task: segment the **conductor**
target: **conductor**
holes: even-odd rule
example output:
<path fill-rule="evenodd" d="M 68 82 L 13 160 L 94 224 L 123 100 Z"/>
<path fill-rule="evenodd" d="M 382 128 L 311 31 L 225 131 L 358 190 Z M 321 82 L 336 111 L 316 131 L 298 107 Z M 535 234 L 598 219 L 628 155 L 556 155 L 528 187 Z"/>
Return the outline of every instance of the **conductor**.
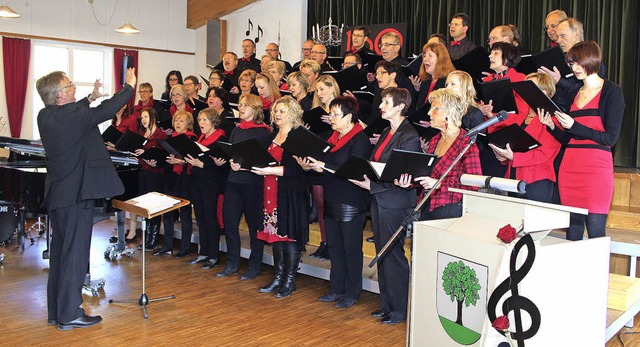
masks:
<path fill-rule="evenodd" d="M 126 84 L 123 89 L 97 107 L 92 108 L 88 105 L 103 94 L 99 93 L 100 81 L 96 80 L 92 93 L 77 102 L 75 96 L 76 86 L 62 71 L 56 71 L 38 79 L 36 88 L 46 107 L 39 112 L 37 122 L 47 157 L 47 174 L 45 186 L 45 203 L 54 235 L 50 246 L 50 265 L 47 292 L 48 314 L 48 325 L 57 325 L 59 330 L 68 330 L 96 325 L 102 321 L 101 316 L 87 316 L 82 308 L 82 288 L 89 263 L 95 199 L 110 197 L 124 193 L 124 187 L 114 168 L 97 125 L 108 120 L 134 95 L 133 88 L 137 82 L 132 67 L 126 72 Z"/>

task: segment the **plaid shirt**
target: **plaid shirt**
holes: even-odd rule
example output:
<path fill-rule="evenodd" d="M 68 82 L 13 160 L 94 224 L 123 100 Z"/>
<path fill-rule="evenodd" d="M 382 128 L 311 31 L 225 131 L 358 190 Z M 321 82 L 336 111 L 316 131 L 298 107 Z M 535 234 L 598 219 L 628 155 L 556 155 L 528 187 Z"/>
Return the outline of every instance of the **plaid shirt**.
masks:
<path fill-rule="evenodd" d="M 449 192 L 448 188 L 458 188 L 470 190 L 477 190 L 477 188 L 460 184 L 460 178 L 462 174 L 470 174 L 481 175 L 482 173 L 479 155 L 479 151 L 475 143 L 467 151 L 460 161 L 455 165 L 447 176 L 442 182 L 440 188 L 433 192 L 431 196 L 430 212 L 440 206 L 462 200 L 462 194 Z M 462 138 L 467 132 L 462 128 L 458 137 L 451 146 L 435 165 L 430 176 L 437 179 L 442 175 L 451 164 L 457 156 L 469 142 L 470 138 Z M 441 132 L 431 139 L 428 145 L 427 153 L 434 153 L 437 145 L 441 137 Z"/>

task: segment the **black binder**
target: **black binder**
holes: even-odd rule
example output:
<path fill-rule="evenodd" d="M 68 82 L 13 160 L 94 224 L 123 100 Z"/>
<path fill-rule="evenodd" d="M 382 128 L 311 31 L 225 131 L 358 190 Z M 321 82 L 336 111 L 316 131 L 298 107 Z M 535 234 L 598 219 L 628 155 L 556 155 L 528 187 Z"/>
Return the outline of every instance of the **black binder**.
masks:
<path fill-rule="evenodd" d="M 342 69 L 342 64 L 344 60 L 344 58 L 342 57 L 335 57 L 331 56 L 333 57 L 327 57 L 326 61 L 333 69 L 337 71 Z M 322 73 L 327 73 L 326 71 Z"/>
<path fill-rule="evenodd" d="M 204 154 L 206 151 L 194 141 L 190 139 L 184 134 L 179 135 L 174 137 L 170 137 L 165 140 L 159 140 L 158 142 L 162 148 L 166 150 L 170 154 L 172 154 L 176 157 L 180 159 L 184 159 L 187 155 L 191 155 L 192 157 L 196 158 Z"/>
<path fill-rule="evenodd" d="M 487 105 L 491 99 L 492 100 L 493 110 L 496 111 L 504 110 L 511 113 L 517 112 L 517 107 L 510 80 L 508 78 L 504 78 L 478 84 L 479 90 L 478 89 L 479 98 Z"/>
<path fill-rule="evenodd" d="M 357 65 L 353 65 L 350 67 L 339 71 L 333 72 L 323 72 L 327 75 L 331 75 L 335 79 L 339 86 L 341 91 L 345 91 L 348 90 L 353 92 L 358 91 L 367 90 L 368 82 L 364 73 L 362 73 L 360 69 L 358 69 Z"/>
<path fill-rule="evenodd" d="M 321 160 L 330 149 L 331 145 L 323 139 L 309 130 L 302 126 L 300 126 L 290 131 L 285 142 L 281 144 L 282 148 L 293 155 L 300 157 L 311 157 L 317 160 Z"/>
<path fill-rule="evenodd" d="M 116 127 L 112 125 L 110 125 L 102 134 L 103 139 L 105 143 L 108 142 L 113 143 L 111 144 L 116 144 L 121 137 L 122 137 L 123 133 L 116 129 Z"/>
<path fill-rule="evenodd" d="M 126 130 L 124 134 L 123 134 L 115 145 L 115 148 L 118 150 L 128 152 L 134 152 L 138 149 L 142 149 L 148 140 L 143 136 L 135 132 L 129 131 L 131 130 Z"/>
<path fill-rule="evenodd" d="M 500 148 L 505 149 L 508 142 L 513 152 L 526 152 L 532 149 L 539 147 L 541 144 L 518 125 L 516 124 L 512 124 L 508 126 L 487 135 L 486 140 L 487 142 L 495 145 Z"/>
<path fill-rule="evenodd" d="M 421 138 L 428 141 L 439 133 L 440 133 L 440 130 L 429 126 L 428 127 L 423 125 L 418 122 L 411 122 L 411 124 L 418 133 L 420 137 Z"/>
<path fill-rule="evenodd" d="M 340 167 L 335 171 L 335 175 L 347 179 L 352 179 L 362 181 L 365 175 L 372 181 L 377 182 L 379 179 L 378 175 L 369 161 L 357 156 L 351 155 L 349 159 Z"/>
<path fill-rule="evenodd" d="M 516 93 L 521 96 L 528 105 L 536 112 L 538 108 L 542 109 L 554 116 L 555 111 L 561 111 L 559 107 L 546 95 L 540 89 L 533 81 L 526 80 L 519 82 L 512 82 L 511 86 Z"/>
<path fill-rule="evenodd" d="M 420 67 L 422 64 L 422 58 L 423 58 L 422 54 L 420 54 L 412 60 L 409 64 L 405 65 L 402 65 L 402 70 L 405 76 L 409 77 L 410 76 L 417 76 L 419 75 Z"/>
<path fill-rule="evenodd" d="M 308 125 L 310 130 L 315 134 L 319 134 L 327 132 L 332 130 L 331 125 L 326 123 L 322 121 L 321 117 L 329 114 L 321 107 L 317 107 L 305 112 L 304 113 L 302 119 L 304 123 Z"/>
<path fill-rule="evenodd" d="M 451 61 L 457 70 L 465 71 L 476 81 L 481 81 L 484 76 L 482 73 L 490 71 L 490 66 L 489 55 L 485 49 L 481 46 L 479 46 L 469 52 L 459 59 Z"/>
<path fill-rule="evenodd" d="M 228 157 L 233 159 L 236 163 L 240 164 L 243 169 L 249 170 L 253 167 L 257 167 L 261 168 L 271 166 L 276 166 L 278 163 L 271 155 L 265 147 L 258 142 L 255 138 L 253 138 L 233 144 L 219 141 L 216 143 Z"/>
<path fill-rule="evenodd" d="M 165 150 L 155 147 L 152 147 L 139 156 L 142 159 L 151 160 L 155 160 L 159 163 L 163 162 L 167 158 L 168 154 Z"/>
<path fill-rule="evenodd" d="M 385 165 L 379 180 L 386 182 L 393 182 L 394 179 L 399 179 L 401 175 L 406 173 L 411 175 L 414 179 L 418 177 L 427 176 L 430 174 L 434 166 L 438 160 L 437 155 L 433 154 L 428 154 L 421 152 L 416 152 L 394 149 Z"/>
<path fill-rule="evenodd" d="M 516 65 L 515 70 L 526 75 L 536 72 L 538 67 L 533 60 L 533 56 L 530 54 L 526 55 L 521 56 L 521 58 L 520 62 Z"/>
<path fill-rule="evenodd" d="M 363 67 L 364 69 L 365 65 L 368 70 L 368 72 L 375 74 L 376 70 L 375 67 L 377 62 L 383 59 L 382 56 L 378 55 L 374 53 L 368 53 L 361 56 L 361 57 L 363 61 Z"/>
<path fill-rule="evenodd" d="M 554 47 L 533 55 L 532 58 L 536 66 L 541 67 L 543 66 L 552 71 L 554 66 L 558 69 L 562 77 L 566 78 L 571 77 L 573 73 L 566 62 L 566 57 L 562 50 L 559 46 Z"/>

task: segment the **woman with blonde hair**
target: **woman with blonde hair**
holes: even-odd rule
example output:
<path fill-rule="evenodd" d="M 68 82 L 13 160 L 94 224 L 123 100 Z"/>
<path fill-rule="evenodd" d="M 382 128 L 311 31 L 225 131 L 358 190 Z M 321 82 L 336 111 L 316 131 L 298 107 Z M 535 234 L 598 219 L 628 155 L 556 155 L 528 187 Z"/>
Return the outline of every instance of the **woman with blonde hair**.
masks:
<path fill-rule="evenodd" d="M 262 106 L 264 111 L 268 111 L 273 103 L 274 102 L 281 97 L 280 91 L 272 75 L 268 72 L 258 73 L 255 83 L 259 95 L 262 101 Z M 269 119 L 265 113 L 265 118 L 267 123 L 269 123 Z"/>
<path fill-rule="evenodd" d="M 291 92 L 292 96 L 296 99 L 301 106 L 304 111 L 309 111 L 312 107 L 313 101 L 311 95 L 308 91 L 310 87 L 310 83 L 306 76 L 302 72 L 296 71 L 291 73 L 287 77 L 287 83 Z"/>
<path fill-rule="evenodd" d="M 472 78 L 467 72 L 459 70 L 452 71 L 447 77 L 445 84 L 446 88 L 457 91 L 462 97 L 467 107 L 466 111 L 462 119 L 462 126 L 466 131 L 478 125 L 484 121 L 484 117 L 475 100 L 476 98 L 476 92 Z"/>
<path fill-rule="evenodd" d="M 315 91 L 316 81 L 320 75 L 321 69 L 320 65 L 316 61 L 309 59 L 304 59 L 300 64 L 299 71 L 305 75 L 309 81 L 310 87 L 307 89 L 310 93 Z"/>
<path fill-rule="evenodd" d="M 284 151 L 280 145 L 286 141 L 290 131 L 302 125 L 302 109 L 295 99 L 290 96 L 285 96 L 274 103 L 271 110 L 272 114 L 273 124 L 279 131 L 272 135 L 268 151 L 278 162 L 278 166 L 252 169 L 253 173 L 264 177 L 264 220 L 263 227 L 258 233 L 258 238 L 273 245 L 274 267 L 275 276 L 272 282 L 258 290 L 262 292 L 274 292 L 277 298 L 289 296 L 296 290 L 295 277 L 298 267 L 301 250 L 309 239 L 307 179 L 305 172 L 290 153 Z"/>
<path fill-rule="evenodd" d="M 266 71 L 270 73 L 273 77 L 277 85 L 280 90 L 289 90 L 287 83 L 285 83 L 285 74 L 286 72 L 285 63 L 281 61 L 272 61 L 267 64 L 267 69 Z"/>

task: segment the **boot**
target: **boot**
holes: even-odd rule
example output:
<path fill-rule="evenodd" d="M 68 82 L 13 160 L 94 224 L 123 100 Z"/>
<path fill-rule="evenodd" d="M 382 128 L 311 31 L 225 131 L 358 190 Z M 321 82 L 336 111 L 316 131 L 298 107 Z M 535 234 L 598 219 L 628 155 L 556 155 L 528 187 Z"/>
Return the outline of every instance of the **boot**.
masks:
<path fill-rule="evenodd" d="M 316 251 L 314 252 L 310 255 L 309 256 L 313 258 L 318 258 L 327 250 L 327 246 L 326 242 L 321 242 Z"/>
<path fill-rule="evenodd" d="M 284 277 L 282 285 L 275 291 L 275 297 L 280 298 L 286 297 L 291 295 L 296 289 L 295 281 L 295 277 L 298 267 L 300 257 L 300 253 L 297 244 L 294 242 L 285 242 L 284 249 Z"/>
<path fill-rule="evenodd" d="M 275 242 L 272 247 L 273 251 L 274 267 L 274 273 L 275 273 L 273 281 L 269 284 L 258 289 L 259 293 L 270 293 L 276 291 L 282 284 L 284 277 L 284 263 L 283 246 L 283 242 Z"/>
<path fill-rule="evenodd" d="M 149 223 L 148 231 L 148 235 L 146 239 L 145 251 L 153 251 L 158 243 L 158 239 L 160 227 L 161 217 L 156 217 L 151 219 Z"/>

